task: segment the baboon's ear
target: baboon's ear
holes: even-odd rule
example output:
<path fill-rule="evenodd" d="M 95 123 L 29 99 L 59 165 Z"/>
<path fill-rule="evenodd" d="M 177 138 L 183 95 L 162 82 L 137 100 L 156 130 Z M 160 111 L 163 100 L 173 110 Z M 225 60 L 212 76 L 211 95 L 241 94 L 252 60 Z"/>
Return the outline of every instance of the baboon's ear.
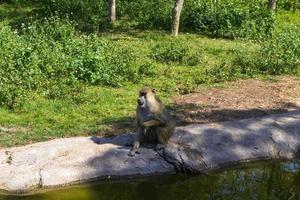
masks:
<path fill-rule="evenodd" d="M 153 87 L 152 91 L 155 95 L 156 93 L 156 89 L 154 88 Z"/>

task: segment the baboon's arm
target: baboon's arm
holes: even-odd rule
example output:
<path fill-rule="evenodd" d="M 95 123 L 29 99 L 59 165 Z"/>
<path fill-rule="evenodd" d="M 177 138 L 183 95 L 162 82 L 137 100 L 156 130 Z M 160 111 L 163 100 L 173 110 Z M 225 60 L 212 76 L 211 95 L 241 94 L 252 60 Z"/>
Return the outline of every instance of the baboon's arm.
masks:
<path fill-rule="evenodd" d="M 150 120 L 143 123 L 144 128 L 145 127 L 156 126 L 163 124 L 161 121 L 157 120 Z"/>
<path fill-rule="evenodd" d="M 153 116 L 153 119 L 143 122 L 143 124 L 141 124 L 145 127 L 156 126 L 162 125 L 166 125 L 168 123 L 170 116 L 169 118 L 167 113 L 162 113 L 164 114 L 160 115 Z"/>

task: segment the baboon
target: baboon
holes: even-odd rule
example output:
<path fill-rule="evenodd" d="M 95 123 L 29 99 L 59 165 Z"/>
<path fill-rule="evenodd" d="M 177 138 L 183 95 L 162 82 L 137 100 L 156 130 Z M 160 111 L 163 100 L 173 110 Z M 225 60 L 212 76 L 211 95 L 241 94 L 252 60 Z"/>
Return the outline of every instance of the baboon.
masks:
<path fill-rule="evenodd" d="M 166 144 L 173 133 L 175 128 L 175 123 L 171 116 L 161 101 L 156 94 L 155 90 L 148 87 L 143 87 L 139 92 L 139 97 L 137 101 L 136 119 L 137 121 L 137 131 L 135 137 L 134 143 L 129 155 L 132 156 L 136 153 L 139 153 L 138 150 L 141 142 L 157 142 L 158 146 Z"/>

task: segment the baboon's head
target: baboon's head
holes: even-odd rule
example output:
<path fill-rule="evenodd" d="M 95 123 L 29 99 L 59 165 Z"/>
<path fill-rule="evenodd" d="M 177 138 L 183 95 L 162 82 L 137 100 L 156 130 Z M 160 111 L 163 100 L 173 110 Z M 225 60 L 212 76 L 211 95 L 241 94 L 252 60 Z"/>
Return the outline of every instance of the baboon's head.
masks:
<path fill-rule="evenodd" d="M 151 89 L 150 87 L 146 87 L 142 88 L 139 92 L 139 97 L 137 101 L 138 105 L 139 106 L 143 108 L 147 107 L 151 107 L 151 105 L 153 105 L 157 103 L 156 101 L 155 94 L 156 96 L 155 89 Z"/>

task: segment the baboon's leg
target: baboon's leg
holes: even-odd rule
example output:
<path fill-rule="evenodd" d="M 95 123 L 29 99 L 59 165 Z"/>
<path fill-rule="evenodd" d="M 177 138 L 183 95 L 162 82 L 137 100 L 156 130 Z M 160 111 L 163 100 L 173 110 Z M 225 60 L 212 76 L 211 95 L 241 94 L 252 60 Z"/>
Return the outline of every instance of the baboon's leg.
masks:
<path fill-rule="evenodd" d="M 166 127 L 158 127 L 157 130 L 157 137 L 158 143 L 162 144 L 166 144 L 167 143 L 169 138 L 170 138 L 170 134 L 168 128 Z"/>
<path fill-rule="evenodd" d="M 162 128 L 158 127 L 160 128 L 157 128 L 157 136 L 158 144 L 156 146 L 156 150 L 160 150 L 160 149 L 164 148 L 164 146 L 167 142 L 169 138 L 168 134 L 169 136 L 168 129 L 166 127 Z"/>

